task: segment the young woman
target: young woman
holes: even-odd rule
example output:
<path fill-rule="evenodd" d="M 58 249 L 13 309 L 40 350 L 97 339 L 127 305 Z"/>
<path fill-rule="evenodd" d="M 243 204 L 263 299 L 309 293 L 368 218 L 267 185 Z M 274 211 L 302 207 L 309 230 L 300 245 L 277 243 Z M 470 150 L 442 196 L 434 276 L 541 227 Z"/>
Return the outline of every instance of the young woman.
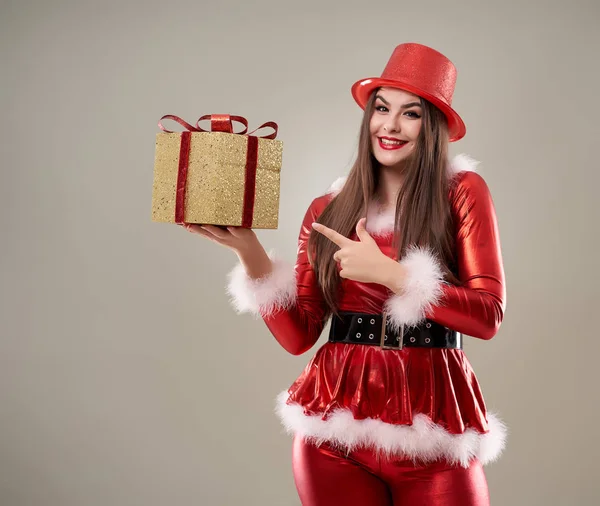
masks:
<path fill-rule="evenodd" d="M 465 124 L 451 106 L 456 76 L 455 66 L 439 52 L 417 43 L 397 46 L 381 77 L 358 81 L 352 88 L 354 98 L 365 111 L 360 133 L 358 157 L 347 178 L 311 203 L 301 226 L 295 267 L 266 252 L 250 229 L 187 225 L 188 229 L 236 251 L 241 263 L 232 271 L 228 289 L 238 310 L 260 315 L 281 345 L 292 354 L 302 354 L 314 345 L 331 317 L 329 341 L 318 350 L 296 382 L 278 399 L 278 411 L 287 429 L 293 434 L 293 472 L 302 505 L 385 506 L 411 505 L 478 506 L 490 504 L 483 465 L 497 458 L 504 445 L 505 429 L 501 421 L 487 411 L 476 377 L 462 349 L 463 334 L 486 340 L 497 334 L 505 308 L 505 282 L 495 210 L 488 187 L 466 155 L 448 161 L 447 144 L 465 136 Z"/>

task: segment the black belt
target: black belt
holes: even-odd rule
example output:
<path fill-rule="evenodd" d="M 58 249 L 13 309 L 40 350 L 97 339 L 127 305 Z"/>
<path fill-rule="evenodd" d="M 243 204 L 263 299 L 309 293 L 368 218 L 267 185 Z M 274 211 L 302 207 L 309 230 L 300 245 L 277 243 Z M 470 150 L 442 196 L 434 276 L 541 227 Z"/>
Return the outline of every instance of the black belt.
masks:
<path fill-rule="evenodd" d="M 401 349 L 405 347 L 443 348 L 452 349 L 462 349 L 462 334 L 429 320 L 415 327 L 401 327 L 399 332 L 392 330 L 386 316 L 385 320 L 386 324 L 384 329 L 384 314 L 373 314 L 340 312 L 339 317 L 334 315 L 330 327 L 329 342 L 338 342 L 379 346 L 385 349 Z"/>

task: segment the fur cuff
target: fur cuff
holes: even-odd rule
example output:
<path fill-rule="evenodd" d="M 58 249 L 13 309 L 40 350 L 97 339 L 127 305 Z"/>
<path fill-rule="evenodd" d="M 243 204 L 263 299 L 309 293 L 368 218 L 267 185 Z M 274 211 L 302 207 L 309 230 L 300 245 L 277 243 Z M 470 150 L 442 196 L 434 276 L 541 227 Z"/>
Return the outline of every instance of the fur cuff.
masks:
<path fill-rule="evenodd" d="M 386 455 L 401 455 L 417 461 L 428 462 L 443 459 L 451 463 L 468 467 L 472 459 L 476 458 L 484 465 L 496 460 L 500 455 L 505 446 L 507 428 L 497 416 L 488 413 L 488 433 L 481 433 L 471 428 L 460 434 L 452 434 L 440 425 L 433 423 L 429 417 L 423 414 L 414 414 L 412 425 L 394 425 L 370 418 L 362 420 L 354 419 L 352 413 L 346 409 L 337 409 L 324 421 L 320 415 L 306 415 L 301 405 L 295 403 L 287 404 L 288 392 L 282 392 L 277 398 L 277 412 L 288 433 L 295 434 L 317 444 L 327 442 L 349 452 L 356 448 L 370 447 Z"/>
<path fill-rule="evenodd" d="M 269 256 L 273 264 L 273 270 L 268 276 L 255 280 L 248 277 L 243 266 L 239 264 L 230 272 L 228 278 L 227 292 L 230 296 L 232 304 L 239 313 L 250 313 L 257 317 L 267 317 L 279 310 L 289 308 L 296 300 L 296 274 L 293 266 L 274 257 L 270 252 Z"/>
<path fill-rule="evenodd" d="M 400 263 L 406 268 L 406 278 L 404 284 L 404 291 L 400 294 L 394 295 L 387 300 L 384 309 L 389 315 L 389 324 L 398 331 L 401 325 L 414 326 L 424 321 L 426 313 L 430 306 L 438 302 L 442 292 L 441 288 L 443 279 L 443 273 L 435 256 L 429 249 L 414 247 L 409 249 Z"/>

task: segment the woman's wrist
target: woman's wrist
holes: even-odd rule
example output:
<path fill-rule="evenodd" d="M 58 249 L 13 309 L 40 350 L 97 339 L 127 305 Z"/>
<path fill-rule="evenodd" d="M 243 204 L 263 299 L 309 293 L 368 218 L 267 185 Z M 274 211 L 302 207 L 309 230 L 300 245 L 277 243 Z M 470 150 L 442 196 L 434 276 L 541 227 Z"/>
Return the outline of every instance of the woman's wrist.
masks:
<path fill-rule="evenodd" d="M 257 238 L 256 240 L 235 251 L 248 276 L 252 279 L 259 279 L 268 276 L 272 270 L 272 262 L 268 255 Z"/>
<path fill-rule="evenodd" d="M 404 290 L 405 268 L 398 262 L 386 256 L 384 267 L 385 268 L 381 269 L 382 277 L 380 284 L 386 287 L 395 294 L 401 294 Z"/>

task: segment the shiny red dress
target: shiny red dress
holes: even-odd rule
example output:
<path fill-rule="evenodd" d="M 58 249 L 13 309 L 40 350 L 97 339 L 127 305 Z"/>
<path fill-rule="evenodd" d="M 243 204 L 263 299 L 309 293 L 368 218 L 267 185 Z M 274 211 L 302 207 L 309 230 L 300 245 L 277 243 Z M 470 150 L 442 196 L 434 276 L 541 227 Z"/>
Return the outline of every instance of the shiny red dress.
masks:
<path fill-rule="evenodd" d="M 427 461 L 443 458 L 466 466 L 474 457 L 485 463 L 495 459 L 503 449 L 505 432 L 502 422 L 487 411 L 479 384 L 464 351 L 455 349 L 405 348 L 401 350 L 382 349 L 376 346 L 328 342 L 321 347 L 292 386 L 280 396 L 278 410 L 284 424 L 290 432 L 318 441 L 326 441 L 348 449 L 367 446 L 392 454 L 402 454 Z M 427 318 L 469 336 L 487 340 L 495 335 L 501 323 L 505 306 L 505 285 L 498 230 L 493 201 L 484 179 L 475 172 L 462 172 L 453 176 L 449 198 L 453 215 L 458 277 L 464 283 L 460 287 L 436 281 L 437 294 L 434 300 L 418 300 L 424 296 L 418 289 L 408 290 L 399 306 L 393 305 L 398 297 L 382 285 L 343 280 L 339 310 L 344 311 L 379 314 L 387 307 L 422 308 L 419 319 Z M 334 195 L 328 194 L 314 200 L 305 215 L 299 236 L 298 253 L 293 278 L 286 278 L 284 263 L 277 261 L 271 279 L 252 284 L 246 279 L 247 296 L 253 290 L 255 308 L 279 343 L 290 353 L 302 354 L 313 346 L 321 334 L 329 316 L 321 292 L 307 256 L 307 242 L 312 226 Z M 392 247 L 393 221 L 392 216 L 388 224 L 370 231 L 383 253 L 395 259 Z M 413 272 L 415 279 L 429 272 Z M 395 314 L 401 324 L 404 314 Z M 231 288 L 234 298 L 240 289 Z M 243 303 L 238 300 L 238 308 L 243 309 Z"/>

